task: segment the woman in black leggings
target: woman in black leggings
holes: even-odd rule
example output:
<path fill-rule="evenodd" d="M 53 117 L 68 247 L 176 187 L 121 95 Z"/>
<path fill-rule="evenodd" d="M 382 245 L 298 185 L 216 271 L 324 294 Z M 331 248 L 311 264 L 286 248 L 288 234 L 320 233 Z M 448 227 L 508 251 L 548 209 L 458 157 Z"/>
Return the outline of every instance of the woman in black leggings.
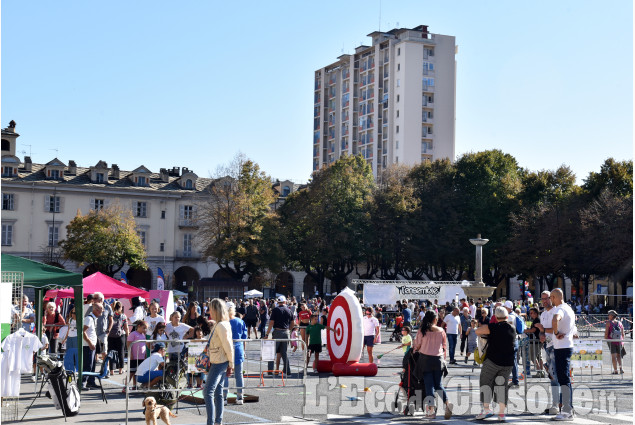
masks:
<path fill-rule="evenodd" d="M 124 363 L 124 356 L 125 338 L 127 338 L 129 331 L 128 320 L 122 309 L 122 304 L 117 300 L 113 305 L 113 325 L 108 336 L 108 346 L 109 351 L 116 351 L 118 355 L 116 359 L 112 359 L 109 366 L 110 370 L 110 374 L 112 377 L 115 366 L 119 369 L 119 374 L 122 374 Z"/>

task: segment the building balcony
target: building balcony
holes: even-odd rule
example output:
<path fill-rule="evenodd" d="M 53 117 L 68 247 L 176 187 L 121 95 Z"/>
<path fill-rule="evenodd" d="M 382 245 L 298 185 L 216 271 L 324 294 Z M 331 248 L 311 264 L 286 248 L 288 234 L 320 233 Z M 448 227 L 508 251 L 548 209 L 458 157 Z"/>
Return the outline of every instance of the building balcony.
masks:
<path fill-rule="evenodd" d="M 194 250 L 176 250 L 175 256 L 175 260 L 180 261 L 196 261 L 200 260 L 201 256 L 202 255 L 198 252 Z"/>
<path fill-rule="evenodd" d="M 189 219 L 179 219 L 179 220 L 178 224 L 179 228 L 196 228 L 200 227 L 196 219 L 191 218 Z"/>

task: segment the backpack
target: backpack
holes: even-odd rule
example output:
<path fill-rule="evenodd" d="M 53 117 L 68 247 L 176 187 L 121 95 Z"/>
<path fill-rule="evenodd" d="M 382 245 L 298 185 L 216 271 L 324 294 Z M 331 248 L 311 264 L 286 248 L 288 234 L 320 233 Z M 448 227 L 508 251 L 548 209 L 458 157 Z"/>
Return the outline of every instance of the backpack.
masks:
<path fill-rule="evenodd" d="M 513 313 L 509 315 L 510 319 L 512 316 L 515 320 L 515 329 L 518 336 L 523 335 L 525 328 L 526 330 L 526 325 L 524 321 L 518 316 L 514 313 Z"/>
<path fill-rule="evenodd" d="M 621 328 L 621 324 L 619 322 L 617 323 L 613 323 L 611 324 L 611 328 L 609 336 L 609 339 L 617 340 L 621 340 L 622 336 Z"/>
<path fill-rule="evenodd" d="M 123 336 L 125 332 L 123 328 L 123 324 L 125 320 L 125 316 L 124 314 L 120 314 L 119 316 L 113 314 L 113 325 L 110 331 L 109 336 L 114 337 L 118 337 Z"/>

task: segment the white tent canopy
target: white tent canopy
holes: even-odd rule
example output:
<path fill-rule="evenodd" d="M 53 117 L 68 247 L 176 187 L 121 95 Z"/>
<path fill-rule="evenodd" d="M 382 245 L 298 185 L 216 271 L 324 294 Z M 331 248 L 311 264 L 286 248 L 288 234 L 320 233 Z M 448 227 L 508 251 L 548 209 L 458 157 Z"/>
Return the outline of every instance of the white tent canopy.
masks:
<path fill-rule="evenodd" d="M 255 289 L 243 293 L 246 298 L 251 298 L 262 297 L 263 295 L 263 293 Z"/>

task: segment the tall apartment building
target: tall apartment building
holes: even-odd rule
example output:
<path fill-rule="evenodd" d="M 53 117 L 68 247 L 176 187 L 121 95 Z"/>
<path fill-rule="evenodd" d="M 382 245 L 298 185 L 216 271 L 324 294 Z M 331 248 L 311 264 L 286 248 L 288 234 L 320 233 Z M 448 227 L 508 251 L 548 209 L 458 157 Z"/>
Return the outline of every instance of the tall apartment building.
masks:
<path fill-rule="evenodd" d="M 336 62 L 315 71 L 314 102 L 313 171 L 332 163 L 344 154 L 353 155 L 361 154 L 370 164 L 376 177 L 381 176 L 382 171 L 392 164 L 414 165 L 423 161 L 446 158 L 455 159 L 455 130 L 456 52 L 455 37 L 428 33 L 428 26 L 421 25 L 411 29 L 403 28 L 371 33 L 372 45 L 356 47 L 354 55 L 342 54 Z"/>

